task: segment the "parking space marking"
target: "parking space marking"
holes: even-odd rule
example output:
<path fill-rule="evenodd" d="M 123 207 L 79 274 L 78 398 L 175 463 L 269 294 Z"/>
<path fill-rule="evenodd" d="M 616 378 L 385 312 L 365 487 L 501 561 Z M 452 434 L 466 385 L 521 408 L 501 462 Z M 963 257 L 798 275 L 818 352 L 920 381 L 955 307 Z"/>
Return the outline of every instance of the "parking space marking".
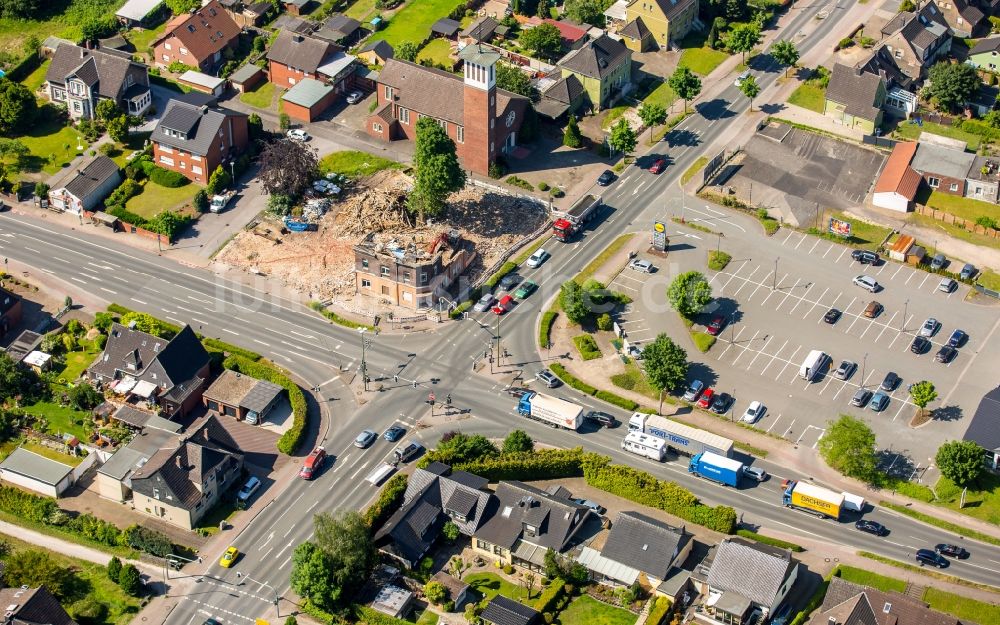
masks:
<path fill-rule="evenodd" d="M 843 256 L 847 253 L 848 249 L 847 247 L 844 247 L 841 253 L 837 258 L 835 262 L 839 262 Z"/>
<path fill-rule="evenodd" d="M 769 434 L 771 430 L 780 420 L 782 415 L 779 413 L 776 417 L 773 423 L 766 430 Z"/>
<path fill-rule="evenodd" d="M 910 275 L 907 279 L 904 285 L 908 285 L 910 281 L 913 277 L 917 275 L 918 272 L 916 270 L 912 270 Z"/>
<path fill-rule="evenodd" d="M 812 254 L 815 249 L 818 245 L 820 243 L 821 239 L 817 238 L 812 248 L 811 247 L 808 253 L 811 254 Z"/>
<path fill-rule="evenodd" d="M 740 345 L 743 348 L 730 365 L 734 367 L 741 357 L 750 347 Z M 747 345 L 752 345 L 760 333 L 759 329 L 749 341 L 747 341 Z"/>
<path fill-rule="evenodd" d="M 736 344 L 745 329 L 745 326 L 741 326 L 740 331 L 736 336 L 729 344 L 723 352 L 719 355 L 718 359 L 721 360 L 728 350 Z"/>
<path fill-rule="evenodd" d="M 931 275 L 930 273 L 926 274 L 923 280 L 917 288 L 918 288 L 918 290 L 923 288 L 924 284 Z"/>
<path fill-rule="evenodd" d="M 895 279 L 895 278 L 903 268 L 904 266 L 903 264 L 899 264 L 898 268 L 897 269 L 889 279 L 891 280 Z"/>
<path fill-rule="evenodd" d="M 794 230 L 789 230 L 789 233 L 785 240 L 782 241 L 782 245 L 785 245 L 794 232 Z"/>
<path fill-rule="evenodd" d="M 788 343 L 787 338 L 784 343 L 770 358 L 767 364 L 761 369 L 760 374 L 763 375 L 770 366 L 774 362 L 776 358 L 784 349 Z"/>
<path fill-rule="evenodd" d="M 796 277 L 795 285 L 791 288 L 786 290 L 785 296 L 778 305 L 775 309 L 776 312 L 779 311 L 784 304 L 794 291 L 799 285 L 800 279 Z"/>
<path fill-rule="evenodd" d="M 857 322 L 859 320 L 863 317 L 862 316 L 851 313 L 847 313 L 846 309 L 843 314 L 850 314 L 854 316 L 854 320 L 851 324 L 846 331 L 846 333 L 850 333 L 852 329 Z"/>
<path fill-rule="evenodd" d="M 895 421 L 896 419 L 902 411 L 906 406 L 907 402 L 903 401 L 905 402 L 902 402 L 899 408 L 896 412 L 891 421 Z"/>
<path fill-rule="evenodd" d="M 757 290 L 762 286 L 763 286 L 763 282 L 760 282 L 751 294 L 747 299 L 748 302 L 751 301 L 756 294 Z M 772 274 L 774 273 L 770 272 L 765 276 L 765 280 L 768 277 L 774 275 Z"/>
<path fill-rule="evenodd" d="M 828 286 L 820 296 L 808 309 L 803 316 L 802 319 L 805 319 L 811 315 L 816 306 L 820 305 L 829 290 Z"/>
<path fill-rule="evenodd" d="M 793 419 L 788 428 L 783 432 L 781 436 L 782 438 L 786 437 L 788 433 L 792 431 L 792 427 L 796 421 L 798 419 Z"/>
<path fill-rule="evenodd" d="M 751 279 L 756 272 L 760 269 L 760 266 L 756 266 L 751 274 L 746 278 L 739 277 L 743 282 L 733 295 L 731 297 L 735 298 L 742 288 L 747 284 L 751 283 Z M 739 276 L 734 273 L 734 278 Z M 728 286 L 728 281 L 726 286 Z"/>
<path fill-rule="evenodd" d="M 893 314 L 889 321 L 885 324 L 883 328 L 876 338 L 874 342 L 878 342 L 889 327 L 891 327 L 893 321 L 897 313 L 898 312 L 893 312 Z"/>
<path fill-rule="evenodd" d="M 804 240 L 806 240 L 806 239 L 808 235 L 803 234 L 801 239 L 800 239 L 798 243 L 793 249 L 797 250 Z"/>
<path fill-rule="evenodd" d="M 811 300 L 807 300 L 808 295 L 815 283 L 811 282 L 807 286 L 806 290 L 798 300 L 793 307 L 788 313 L 789 315 L 793 314 L 799 305 L 804 301 L 813 301 Z"/>
<path fill-rule="evenodd" d="M 801 348 L 801 344 L 800 346 L 796 347 L 795 351 L 793 352 L 788 360 L 786 360 L 784 365 L 775 378 L 776 382 L 783 374 L 788 365 L 791 364 L 792 360 Z"/>
<path fill-rule="evenodd" d="M 768 335 L 764 337 L 764 342 L 753 358 L 745 370 L 750 371 L 753 365 L 757 359 L 764 351 L 772 337 Z"/>
<path fill-rule="evenodd" d="M 839 388 L 831 399 L 832 400 L 836 400 L 840 393 L 849 385 L 849 381 L 844 379 L 843 383 L 840 388 Z"/>

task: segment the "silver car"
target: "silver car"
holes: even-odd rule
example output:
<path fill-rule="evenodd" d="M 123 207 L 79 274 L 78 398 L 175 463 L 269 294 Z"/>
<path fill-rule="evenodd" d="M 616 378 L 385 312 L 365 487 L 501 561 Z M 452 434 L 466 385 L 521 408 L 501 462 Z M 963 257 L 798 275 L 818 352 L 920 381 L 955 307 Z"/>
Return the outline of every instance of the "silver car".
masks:
<path fill-rule="evenodd" d="M 640 259 L 633 259 L 628 265 L 630 269 L 644 273 L 651 273 L 653 269 L 652 263 L 646 260 Z"/>
<path fill-rule="evenodd" d="M 484 312 L 488 310 L 492 307 L 496 300 L 491 293 L 484 293 L 473 307 L 473 310 L 477 312 Z"/>
<path fill-rule="evenodd" d="M 835 378 L 842 380 L 847 380 L 853 373 L 857 367 L 857 364 L 849 360 L 843 360 L 835 372 Z"/>
<path fill-rule="evenodd" d="M 547 369 L 538 372 L 535 377 L 549 388 L 554 388 L 560 384 L 560 379 Z"/>
<path fill-rule="evenodd" d="M 543 248 L 539 248 L 527 259 L 526 264 L 528 267 L 535 268 L 540 266 L 552 255 Z"/>
<path fill-rule="evenodd" d="M 928 318 L 923 324 L 920 329 L 919 334 L 922 337 L 933 337 L 940 327 L 940 323 L 934 318 Z"/>
<path fill-rule="evenodd" d="M 374 431 L 370 430 L 363 430 L 354 441 L 354 445 L 359 448 L 364 449 L 372 445 L 378 437 Z"/>
<path fill-rule="evenodd" d="M 855 285 L 865 289 L 872 293 L 877 292 L 880 288 L 879 283 L 872 277 L 865 275 L 859 275 L 854 278 L 853 282 Z"/>

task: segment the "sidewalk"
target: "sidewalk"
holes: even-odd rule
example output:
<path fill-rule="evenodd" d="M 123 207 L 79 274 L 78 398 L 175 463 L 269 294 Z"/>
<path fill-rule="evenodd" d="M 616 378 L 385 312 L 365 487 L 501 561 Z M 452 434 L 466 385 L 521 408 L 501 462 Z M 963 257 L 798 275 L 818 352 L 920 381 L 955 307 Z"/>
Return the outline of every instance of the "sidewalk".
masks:
<path fill-rule="evenodd" d="M 105 566 L 111 560 L 112 555 L 100 550 L 55 537 L 0 520 L 0 532 L 57 553 Z M 136 560 L 124 560 L 124 562 L 132 563 L 141 571 L 153 577 L 162 575 L 162 568 Z"/>

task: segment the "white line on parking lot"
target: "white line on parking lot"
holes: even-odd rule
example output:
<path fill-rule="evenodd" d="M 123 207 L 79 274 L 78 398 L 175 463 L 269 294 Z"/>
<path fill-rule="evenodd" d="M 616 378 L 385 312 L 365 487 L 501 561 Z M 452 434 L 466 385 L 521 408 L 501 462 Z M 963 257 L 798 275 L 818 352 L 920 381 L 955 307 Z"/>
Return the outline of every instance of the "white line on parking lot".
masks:
<path fill-rule="evenodd" d="M 816 247 L 817 247 L 821 240 L 817 238 L 814 244 L 810 249 L 808 253 L 811 254 L 812 254 Z"/>
<path fill-rule="evenodd" d="M 835 245 L 831 244 L 825 253 L 824 253 L 822 258 L 824 258 L 825 259 L 828 254 L 836 247 Z"/>
<path fill-rule="evenodd" d="M 771 338 L 769 335 L 764 337 L 764 343 L 763 343 L 746 369 L 748 372 L 753 366 L 753 365 L 757 359 L 764 351 L 772 337 Z"/>
<path fill-rule="evenodd" d="M 890 278 L 890 280 L 896 279 L 895 278 L 897 274 L 903 269 L 904 265 L 900 264 L 897 269 Z"/>
<path fill-rule="evenodd" d="M 719 356 L 718 359 L 721 360 L 728 350 L 736 344 L 746 327 L 742 325 L 738 334 L 737 333 L 735 338 L 726 348 Z"/>
<path fill-rule="evenodd" d="M 780 378 L 789 364 L 790 364 L 801 347 L 801 345 L 797 347 L 791 355 L 789 359 L 785 361 L 785 363 L 781 370 L 775 378 L 776 382 Z"/>
<path fill-rule="evenodd" d="M 812 301 L 806 299 L 809 293 L 815 284 L 811 282 L 807 286 L 806 290 L 798 300 L 788 314 L 793 314 L 799 305 L 804 301 Z"/>
<path fill-rule="evenodd" d="M 741 346 L 743 348 L 731 364 L 734 367 L 740 358 L 747 350 L 752 348 L 745 346 Z M 747 343 L 748 346 L 753 344 L 757 337 L 760 333 L 759 329 L 754 335 Z"/>
<path fill-rule="evenodd" d="M 927 273 L 929 274 L 925 274 L 925 276 L 918 287 L 916 288 L 921 289 L 922 289 L 924 285 L 928 278 L 930 278 L 931 274 Z"/>
<path fill-rule="evenodd" d="M 773 354 L 768 362 L 760 372 L 761 376 L 767 370 L 777 357 L 784 349 L 788 342 L 787 338 L 784 343 L 778 351 Z"/>
<path fill-rule="evenodd" d="M 918 272 L 916 270 L 912 270 L 910 275 L 907 279 L 904 285 L 908 285 L 910 281 L 913 277 L 917 275 Z"/>
<path fill-rule="evenodd" d="M 795 285 L 791 288 L 786 290 L 785 296 L 774 310 L 777 311 L 782 307 L 789 296 L 791 296 L 794 290 L 798 288 L 800 280 L 796 277 Z"/>
<path fill-rule="evenodd" d="M 771 429 L 780 421 L 782 415 L 779 413 L 775 418 L 771 425 L 767 428 L 766 432 L 770 433 Z"/>
<path fill-rule="evenodd" d="M 785 245 L 794 232 L 794 230 L 789 230 L 789 233 L 785 240 L 782 241 L 782 245 Z"/>
<path fill-rule="evenodd" d="M 820 304 L 825 297 L 830 288 L 826 288 L 819 298 L 813 303 L 802 317 L 804 319 L 811 315 L 816 306 L 820 305 Z M 822 317 L 819 318 L 822 319 Z"/>
<path fill-rule="evenodd" d="M 853 327 L 862 316 L 851 313 L 854 318 L 854 319 L 849 327 L 847 328 L 846 333 L 850 333 Z M 849 314 L 846 311 L 845 309 L 845 314 Z M 853 300 L 852 303 L 853 305 Z"/>
<path fill-rule="evenodd" d="M 788 433 L 792 431 L 792 427 L 796 421 L 798 419 L 793 419 L 789 426 L 781 435 L 782 438 L 786 437 Z"/>
<path fill-rule="evenodd" d="M 892 316 L 889 321 L 885 324 L 883 328 L 874 341 L 877 343 L 881 338 L 887 329 L 891 326 L 894 319 L 897 313 L 898 312 L 893 312 Z"/>
<path fill-rule="evenodd" d="M 848 249 L 847 247 L 844 247 L 841 253 L 837 258 L 835 262 L 839 262 L 844 255 L 845 254 L 847 253 Z"/>
<path fill-rule="evenodd" d="M 750 283 L 753 276 L 760 268 L 760 266 L 756 266 L 751 274 L 746 278 L 739 278 L 744 281 L 737 290 L 731 295 L 734 299 L 743 287 Z M 737 277 L 735 273 L 733 278 Z M 729 283 L 727 282 L 726 287 Z"/>

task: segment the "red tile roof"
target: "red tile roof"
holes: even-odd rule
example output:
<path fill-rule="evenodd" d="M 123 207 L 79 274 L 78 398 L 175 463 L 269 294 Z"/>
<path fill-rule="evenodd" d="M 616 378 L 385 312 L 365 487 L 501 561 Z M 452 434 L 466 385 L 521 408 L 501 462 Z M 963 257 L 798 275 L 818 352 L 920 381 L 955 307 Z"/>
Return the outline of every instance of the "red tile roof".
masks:
<path fill-rule="evenodd" d="M 562 39 L 568 42 L 573 43 L 584 37 L 587 33 L 587 28 L 568 22 L 555 20 L 547 18 L 542 21 L 555 26 L 560 32 Z"/>
<path fill-rule="evenodd" d="M 240 34 L 241 29 L 216 0 L 213 0 L 193 13 L 180 15 L 170 21 L 164 34 L 152 44 L 155 49 L 161 42 L 172 36 L 176 37 L 195 59 L 200 63 L 229 46 Z"/>
<path fill-rule="evenodd" d="M 901 195 L 913 201 L 919 187 L 921 176 L 910 167 L 910 163 L 916 152 L 917 142 L 901 142 L 895 146 L 883 170 L 876 183 L 874 193 L 880 193 L 893 192 Z"/>

